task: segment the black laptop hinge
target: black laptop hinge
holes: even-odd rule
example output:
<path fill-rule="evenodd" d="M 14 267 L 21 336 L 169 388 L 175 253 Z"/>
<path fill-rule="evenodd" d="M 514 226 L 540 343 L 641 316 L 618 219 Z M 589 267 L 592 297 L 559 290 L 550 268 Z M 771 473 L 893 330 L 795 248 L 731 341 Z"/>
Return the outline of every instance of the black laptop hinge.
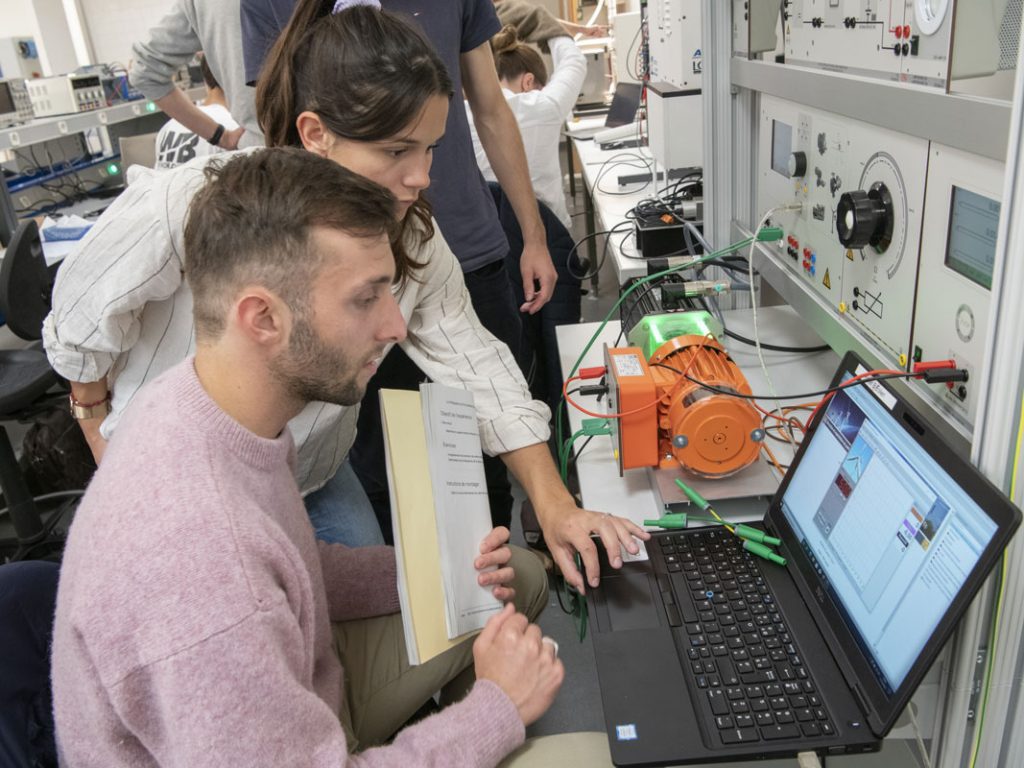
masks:
<path fill-rule="evenodd" d="M 858 705 L 865 716 L 869 715 L 871 712 L 868 702 L 858 685 L 853 685 L 852 691 Z"/>

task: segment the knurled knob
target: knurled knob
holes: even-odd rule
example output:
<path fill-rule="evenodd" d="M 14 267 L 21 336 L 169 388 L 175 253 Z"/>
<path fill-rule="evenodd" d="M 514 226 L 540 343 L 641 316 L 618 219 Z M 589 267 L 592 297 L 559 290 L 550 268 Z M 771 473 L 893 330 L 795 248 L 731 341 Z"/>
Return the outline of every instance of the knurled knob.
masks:
<path fill-rule="evenodd" d="M 878 182 L 867 191 L 857 190 L 844 193 L 838 202 L 836 227 L 839 240 L 846 248 L 857 249 L 870 245 L 880 252 L 884 251 L 891 242 L 893 227 L 892 200 L 885 185 Z"/>

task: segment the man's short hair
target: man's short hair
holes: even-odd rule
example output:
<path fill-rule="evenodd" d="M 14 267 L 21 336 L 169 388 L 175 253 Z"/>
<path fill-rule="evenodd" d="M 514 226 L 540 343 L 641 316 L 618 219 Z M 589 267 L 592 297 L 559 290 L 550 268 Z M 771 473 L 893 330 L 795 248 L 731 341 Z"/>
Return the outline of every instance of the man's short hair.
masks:
<path fill-rule="evenodd" d="M 207 182 L 191 200 L 184 236 L 185 275 L 192 290 L 197 339 L 217 339 L 226 327 L 227 314 L 237 293 L 244 285 L 258 283 L 282 298 L 299 313 L 309 302 L 312 285 L 324 257 L 310 240 L 316 226 L 339 230 L 356 237 L 396 237 L 399 225 L 395 215 L 396 200 L 388 190 L 312 152 L 291 148 L 272 148 L 211 162 L 206 169 Z"/>

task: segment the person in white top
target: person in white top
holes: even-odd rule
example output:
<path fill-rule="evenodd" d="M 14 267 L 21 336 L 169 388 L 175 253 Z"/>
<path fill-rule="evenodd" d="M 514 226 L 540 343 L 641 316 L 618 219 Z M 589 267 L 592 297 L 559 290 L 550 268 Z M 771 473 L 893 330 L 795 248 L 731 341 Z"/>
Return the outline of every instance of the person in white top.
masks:
<path fill-rule="evenodd" d="M 172 168 L 185 163 L 197 157 L 202 157 L 227 151 L 225 149 L 207 142 L 176 119 L 170 119 L 159 131 L 156 138 L 156 169 Z M 226 131 L 234 130 L 239 125 L 230 114 L 224 91 L 212 73 L 204 55 L 200 54 L 200 67 L 208 95 L 197 107 L 217 123 L 224 126 Z"/>
<path fill-rule="evenodd" d="M 552 57 L 553 69 L 550 78 L 541 55 L 529 44 L 519 39 L 516 26 L 508 24 L 491 41 L 497 71 L 505 97 L 518 122 L 527 158 L 534 191 L 538 199 L 545 203 L 568 229 L 571 224 L 563 190 L 559 148 L 561 130 L 579 94 L 586 75 L 586 60 L 571 37 L 566 36 L 561 26 L 552 18 L 553 24 L 538 27 L 537 32 L 543 35 L 542 28 L 556 31 L 554 36 L 541 39 L 535 34 L 530 36 L 531 42 L 546 42 Z M 471 118 L 470 122 L 477 161 L 483 176 L 489 181 L 497 181 L 481 145 Z"/>

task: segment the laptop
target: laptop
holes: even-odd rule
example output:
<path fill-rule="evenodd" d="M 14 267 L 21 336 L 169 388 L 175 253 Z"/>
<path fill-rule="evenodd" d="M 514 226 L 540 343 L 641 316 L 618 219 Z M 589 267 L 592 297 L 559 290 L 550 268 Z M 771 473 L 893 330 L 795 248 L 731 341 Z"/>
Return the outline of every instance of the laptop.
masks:
<path fill-rule="evenodd" d="M 893 390 L 878 380 L 837 391 L 809 429 L 763 520 L 763 528 L 779 539 L 785 567 L 751 555 L 723 527 L 657 532 L 647 544 L 650 561 L 628 563 L 618 572 L 603 562 L 601 586 L 588 592 L 592 637 L 612 759 L 619 766 L 670 764 L 784 756 L 810 750 L 829 754 L 877 751 L 1019 525 L 1021 513 Z M 840 363 L 833 386 L 868 368 L 850 352 Z"/>
<path fill-rule="evenodd" d="M 565 132 L 570 136 L 581 139 L 589 138 L 606 129 L 623 126 L 635 122 L 640 103 L 643 88 L 642 84 L 625 82 L 616 85 L 612 100 L 607 109 L 603 126 L 589 124 L 583 127 L 571 128 Z"/>

